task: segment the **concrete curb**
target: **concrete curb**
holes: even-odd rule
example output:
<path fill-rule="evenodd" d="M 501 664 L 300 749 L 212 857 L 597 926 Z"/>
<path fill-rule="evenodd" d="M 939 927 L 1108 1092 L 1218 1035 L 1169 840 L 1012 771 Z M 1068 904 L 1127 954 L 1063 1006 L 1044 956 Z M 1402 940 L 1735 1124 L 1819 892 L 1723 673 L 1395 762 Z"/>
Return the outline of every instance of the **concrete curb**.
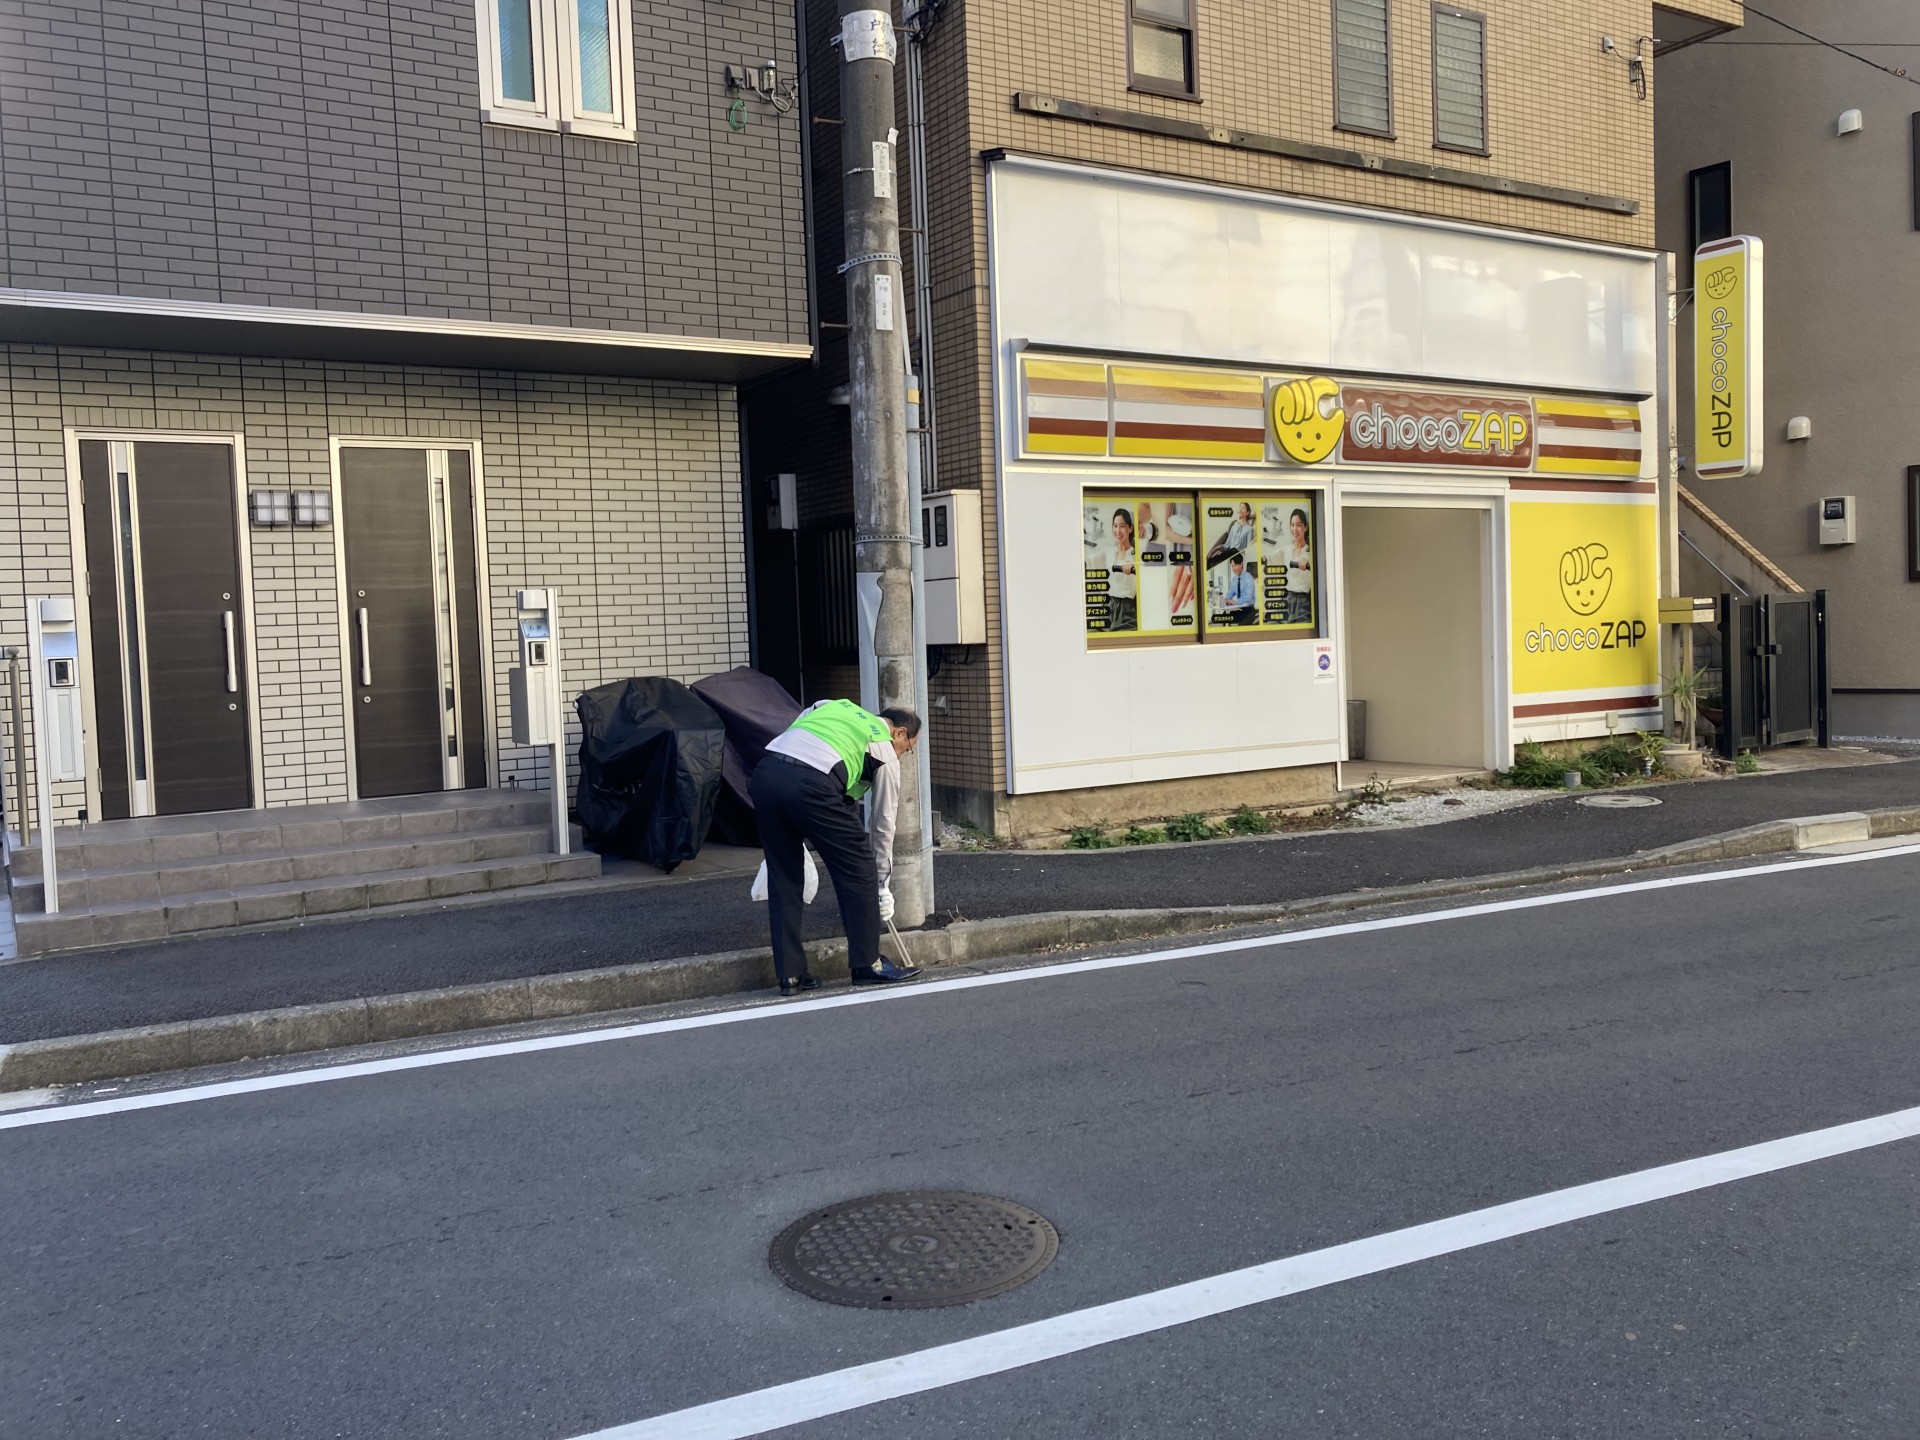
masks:
<path fill-rule="evenodd" d="M 771 988 L 774 978 L 770 950 L 751 949 L 678 959 L 246 1013 L 0 1046 L 0 1092 L 39 1089 L 394 1040 L 625 1010 Z M 958 923 L 947 929 L 913 933 L 908 942 L 913 962 L 929 967 L 956 966 L 1058 949 L 1187 935 L 1350 910 L 1616 874 L 1640 869 L 1736 859 L 1920 832 L 1920 806 L 1778 820 L 1635 854 L 1496 874 L 1357 891 L 1271 905 L 1048 913 Z M 848 974 L 844 940 L 810 943 L 811 969 L 826 980 Z"/>

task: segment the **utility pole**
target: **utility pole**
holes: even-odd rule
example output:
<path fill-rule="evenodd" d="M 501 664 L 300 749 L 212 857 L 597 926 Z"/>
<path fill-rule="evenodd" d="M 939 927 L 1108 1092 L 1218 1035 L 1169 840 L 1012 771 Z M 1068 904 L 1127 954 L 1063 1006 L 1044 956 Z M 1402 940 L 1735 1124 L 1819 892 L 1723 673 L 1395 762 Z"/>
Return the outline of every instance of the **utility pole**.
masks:
<path fill-rule="evenodd" d="M 913 525 L 908 496 L 905 314 L 897 196 L 895 66 L 898 44 L 890 9 L 869 8 L 858 0 L 840 0 L 843 202 L 847 293 L 850 419 L 855 518 L 855 573 L 864 672 L 872 675 L 878 707 L 916 707 L 912 574 Z M 922 755 L 904 760 L 894 848 L 893 892 L 899 923 L 909 927 L 922 924 L 930 912 L 931 876 L 924 845 L 919 767 Z"/>

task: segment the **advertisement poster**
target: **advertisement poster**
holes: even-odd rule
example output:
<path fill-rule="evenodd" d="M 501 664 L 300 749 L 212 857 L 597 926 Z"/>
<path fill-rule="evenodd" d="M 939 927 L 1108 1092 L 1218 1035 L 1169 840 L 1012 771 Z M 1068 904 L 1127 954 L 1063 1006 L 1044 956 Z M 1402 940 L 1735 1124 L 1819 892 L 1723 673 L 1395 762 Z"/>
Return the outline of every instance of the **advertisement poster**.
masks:
<path fill-rule="evenodd" d="M 1206 569 L 1207 623 L 1209 629 L 1255 635 L 1308 635 L 1316 633 L 1315 576 L 1316 514 L 1313 496 L 1295 495 L 1207 496 L 1201 502 Z"/>
<path fill-rule="evenodd" d="M 1195 565 L 1196 519 L 1192 496 L 1088 496 L 1083 505 L 1083 562 L 1086 633 L 1091 637 L 1181 639 L 1197 640 L 1199 633 L 1199 612 Z"/>
<path fill-rule="evenodd" d="M 1514 692 L 1518 713 L 1528 713 L 1527 696 L 1550 698 L 1552 711 L 1569 714 L 1625 708 L 1620 701 L 1638 699 L 1657 705 L 1659 692 L 1657 560 L 1657 509 L 1651 497 L 1534 500 L 1515 495 L 1511 513 Z"/>

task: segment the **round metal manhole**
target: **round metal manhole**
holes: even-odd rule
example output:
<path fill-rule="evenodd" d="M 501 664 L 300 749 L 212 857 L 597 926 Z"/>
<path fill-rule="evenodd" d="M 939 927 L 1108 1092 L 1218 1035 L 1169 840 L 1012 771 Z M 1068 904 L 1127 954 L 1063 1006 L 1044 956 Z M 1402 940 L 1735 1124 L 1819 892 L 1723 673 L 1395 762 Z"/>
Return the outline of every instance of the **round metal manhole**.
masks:
<path fill-rule="evenodd" d="M 999 1198 L 957 1191 L 914 1191 L 865 1196 L 811 1212 L 781 1231 L 770 1247 L 769 1264 L 787 1285 L 813 1298 L 856 1307 L 892 1310 L 958 1305 L 995 1296 L 1032 1280 L 1051 1263 L 1058 1251 L 1058 1233 L 1045 1218 L 1027 1207 Z"/>
<path fill-rule="evenodd" d="M 1583 798 L 1576 803 L 1584 806 L 1613 809 L 1642 808 L 1660 805 L 1662 801 L 1658 797 L 1636 794 L 1603 794 Z"/>

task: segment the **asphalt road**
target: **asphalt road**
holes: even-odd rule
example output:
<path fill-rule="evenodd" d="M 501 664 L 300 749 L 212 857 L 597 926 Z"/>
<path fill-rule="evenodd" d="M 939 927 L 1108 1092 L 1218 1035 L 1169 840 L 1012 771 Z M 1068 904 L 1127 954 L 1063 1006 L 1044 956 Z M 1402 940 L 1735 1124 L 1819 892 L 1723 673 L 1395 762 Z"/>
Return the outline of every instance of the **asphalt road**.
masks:
<path fill-rule="evenodd" d="M 539 975 L 766 945 L 766 911 L 746 899 L 744 883 L 733 877 L 560 900 L 533 899 L 243 934 L 212 935 L 0 966 L 0 1043 L 335 1000 Z M 976 919 L 1050 911 L 1259 904 L 1618 856 L 1781 817 L 1920 803 L 1920 761 L 1654 787 L 1665 803 L 1649 809 L 1606 810 L 1580 806 L 1570 797 L 1422 829 L 1309 833 L 1267 840 L 1090 852 L 941 853 L 935 866 L 939 902 L 945 915 Z M 840 934 L 829 886 L 808 916 L 809 936 Z"/>
<path fill-rule="evenodd" d="M 307 1083 L 23 1127 L 0 1113 L 0 1436 L 573 1437 L 897 1355 L 902 1375 L 930 1374 L 922 1352 L 1274 1260 L 1920 1105 L 1912 1036 L 1920 1019 L 1920 856 L 1892 855 L 1458 915 L 1103 969 L 1021 971 L 1004 983 L 898 991 L 872 1003 L 742 1005 L 699 1027 Z M 1520 1234 L 998 1373 L 808 1420 L 797 1436 L 1911 1436 L 1920 1406 L 1920 1140 L 1905 1139 Z M 812 1208 L 868 1192 L 918 1187 L 973 1188 L 1033 1205 L 1060 1228 L 1059 1258 L 1031 1285 L 967 1307 L 888 1314 L 823 1305 L 783 1288 L 764 1261 L 772 1234 Z"/>

